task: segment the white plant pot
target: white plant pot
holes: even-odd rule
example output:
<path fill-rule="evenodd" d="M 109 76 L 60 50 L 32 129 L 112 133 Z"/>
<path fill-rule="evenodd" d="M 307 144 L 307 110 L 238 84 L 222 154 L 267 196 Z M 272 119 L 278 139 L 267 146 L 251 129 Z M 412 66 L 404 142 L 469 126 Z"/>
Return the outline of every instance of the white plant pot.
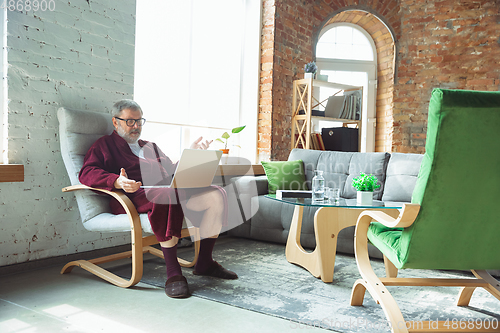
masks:
<path fill-rule="evenodd" d="M 304 78 L 306 79 L 313 78 L 314 80 L 314 73 L 304 73 Z"/>
<path fill-rule="evenodd" d="M 373 204 L 373 192 L 363 191 L 357 191 L 357 203 L 363 205 L 365 205 L 369 206 Z"/>

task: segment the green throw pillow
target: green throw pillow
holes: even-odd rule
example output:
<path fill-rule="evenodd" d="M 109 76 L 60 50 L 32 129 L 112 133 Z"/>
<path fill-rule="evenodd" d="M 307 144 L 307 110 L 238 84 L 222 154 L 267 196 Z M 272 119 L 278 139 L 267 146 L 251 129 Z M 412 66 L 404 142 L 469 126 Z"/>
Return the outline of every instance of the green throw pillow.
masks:
<path fill-rule="evenodd" d="M 261 162 L 264 168 L 267 177 L 269 194 L 275 194 L 277 190 L 307 190 L 305 180 L 305 173 L 302 159 L 294 161 L 287 161 L 267 162 L 263 161 Z"/>

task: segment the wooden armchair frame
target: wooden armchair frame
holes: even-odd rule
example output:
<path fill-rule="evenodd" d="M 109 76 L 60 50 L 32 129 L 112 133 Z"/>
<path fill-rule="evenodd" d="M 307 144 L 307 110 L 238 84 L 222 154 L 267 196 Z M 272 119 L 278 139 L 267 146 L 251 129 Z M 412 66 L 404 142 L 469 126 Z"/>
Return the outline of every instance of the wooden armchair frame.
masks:
<path fill-rule="evenodd" d="M 124 252 L 93 259 L 89 260 L 80 260 L 72 261 L 66 264 L 61 271 L 61 274 L 70 273 L 76 265 L 103 279 L 119 287 L 127 288 L 135 285 L 141 280 L 143 273 L 143 254 L 150 253 L 160 258 L 164 258 L 162 251 L 151 246 L 158 243 L 157 238 L 153 235 L 143 237 L 141 223 L 139 215 L 135 207 L 128 197 L 121 191 L 112 191 L 90 187 L 83 185 L 73 185 L 62 189 L 63 192 L 68 192 L 80 190 L 92 190 L 101 192 L 111 196 L 117 200 L 123 206 L 130 221 L 131 233 L 131 251 Z M 99 266 L 100 264 L 131 257 L 132 259 L 132 271 L 131 278 L 127 280 L 112 273 Z M 194 246 L 195 256 L 191 262 L 178 258 L 179 263 L 183 267 L 193 267 L 196 263 L 199 254 L 200 238 L 199 229 L 194 227 L 188 227 L 181 230 L 181 237 L 193 236 L 195 241 Z"/>
<path fill-rule="evenodd" d="M 396 302 L 385 286 L 443 286 L 462 287 L 458 295 L 457 306 L 467 306 L 475 289 L 479 287 L 483 288 L 495 297 L 500 300 L 500 283 L 485 270 L 471 270 L 476 279 L 412 278 L 397 278 L 398 269 L 384 256 L 387 278 L 378 278 L 370 264 L 368 252 L 368 241 L 367 234 L 370 223 L 374 220 L 388 227 L 395 228 L 405 228 L 413 224 L 420 209 L 420 205 L 414 204 L 405 204 L 397 220 L 380 211 L 364 211 L 358 218 L 355 234 L 355 255 L 358 268 L 362 278 L 356 281 L 352 289 L 351 306 L 362 306 L 365 293 L 367 289 L 377 303 L 381 305 L 386 316 L 391 325 L 392 332 L 396 333 L 424 331 L 441 332 L 451 331 L 472 332 L 498 332 L 498 327 L 490 330 L 477 328 L 461 330 L 453 329 L 446 327 L 445 322 L 438 322 L 439 327 L 430 329 L 430 322 L 423 322 L 423 329 L 408 329 L 402 314 Z"/>

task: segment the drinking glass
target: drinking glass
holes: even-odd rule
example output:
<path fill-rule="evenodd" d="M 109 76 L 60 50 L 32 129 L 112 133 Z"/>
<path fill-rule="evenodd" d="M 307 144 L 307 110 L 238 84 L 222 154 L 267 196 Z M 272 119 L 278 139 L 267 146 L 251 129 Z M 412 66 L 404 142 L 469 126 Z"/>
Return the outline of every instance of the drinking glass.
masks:
<path fill-rule="evenodd" d="M 324 190 L 324 200 L 326 200 L 324 201 L 329 200 L 330 193 L 330 189 L 329 187 L 325 187 Z"/>
<path fill-rule="evenodd" d="M 340 189 L 338 188 L 329 188 L 328 197 L 330 202 L 335 203 L 339 202 L 340 196 Z"/>

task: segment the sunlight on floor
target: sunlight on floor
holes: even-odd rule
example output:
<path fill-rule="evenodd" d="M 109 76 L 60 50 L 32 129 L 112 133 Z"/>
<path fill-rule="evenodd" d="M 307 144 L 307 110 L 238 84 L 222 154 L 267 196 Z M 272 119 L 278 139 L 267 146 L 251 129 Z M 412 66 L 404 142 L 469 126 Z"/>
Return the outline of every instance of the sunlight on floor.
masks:
<path fill-rule="evenodd" d="M 67 304 L 64 304 L 46 309 L 41 312 L 21 306 L 20 307 L 31 311 L 40 315 L 49 317 L 60 322 L 69 326 L 65 328 L 66 331 L 91 332 L 101 331 L 104 332 L 139 333 L 145 333 L 147 332 L 117 322 Z M 27 333 L 40 331 L 36 327 L 26 322 L 15 318 L 0 322 L 0 332 L 5 333 Z"/>
<path fill-rule="evenodd" d="M 36 328 L 35 327 L 31 327 L 31 325 L 20 320 L 14 318 L 1 322 L 0 323 L 0 332 L 9 333 L 14 332 L 18 333 L 22 333 L 35 332 Z"/>

